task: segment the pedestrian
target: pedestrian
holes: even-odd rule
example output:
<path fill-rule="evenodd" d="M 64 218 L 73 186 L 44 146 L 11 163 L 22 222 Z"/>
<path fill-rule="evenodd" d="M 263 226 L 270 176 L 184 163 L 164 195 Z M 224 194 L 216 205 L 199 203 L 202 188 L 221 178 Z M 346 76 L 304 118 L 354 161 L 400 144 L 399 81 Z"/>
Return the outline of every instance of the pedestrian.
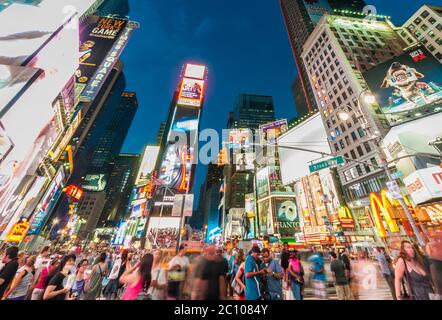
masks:
<path fill-rule="evenodd" d="M 245 294 L 246 300 L 262 300 L 261 277 L 265 274 L 265 270 L 259 270 L 258 264 L 259 256 L 261 252 L 260 248 L 257 246 L 253 246 L 249 254 L 246 258 L 244 271 L 245 275 Z"/>
<path fill-rule="evenodd" d="M 181 294 L 184 287 L 184 283 L 186 278 L 189 265 L 189 260 L 186 254 L 186 249 L 185 245 L 180 245 L 179 248 L 178 254 L 172 258 L 168 265 L 169 269 L 168 276 L 168 298 L 174 300 L 181 299 Z"/>
<path fill-rule="evenodd" d="M 284 281 L 287 285 L 288 281 L 288 272 L 290 255 L 289 250 L 288 242 L 284 242 L 283 244 L 283 248 L 281 252 L 280 260 L 281 262 L 281 267 L 283 268 L 284 272 Z"/>
<path fill-rule="evenodd" d="M 265 300 L 282 300 L 282 280 L 284 277 L 284 271 L 281 266 L 277 261 L 272 259 L 270 251 L 268 248 L 263 248 L 262 253 L 263 262 L 259 268 L 267 273 L 262 277 L 265 284 L 264 289 L 264 296 Z"/>
<path fill-rule="evenodd" d="M 317 297 L 321 299 L 327 299 L 326 282 L 326 277 L 323 258 L 320 252 L 318 252 L 316 248 L 313 248 L 313 255 L 308 259 L 312 261 L 312 265 L 310 271 L 312 275 L 312 279 L 315 295 Z"/>
<path fill-rule="evenodd" d="M 82 300 L 85 291 L 84 290 L 86 281 L 85 272 L 89 264 L 87 259 L 83 259 L 77 264 L 77 268 L 75 276 L 75 281 L 71 290 L 71 294 L 75 299 L 76 300 Z"/>
<path fill-rule="evenodd" d="M 65 279 L 69 274 L 71 268 L 75 265 L 76 257 L 74 254 L 68 254 L 63 257 L 58 268 L 55 273 L 52 277 L 48 279 L 49 281 L 44 293 L 43 298 L 45 300 L 66 300 L 68 293 L 70 289 L 64 287 L 63 283 Z"/>
<path fill-rule="evenodd" d="M 151 283 L 152 276 L 151 276 L 153 260 L 153 254 L 147 254 L 132 268 L 126 268 L 125 273 L 120 277 L 120 282 L 126 285 L 125 291 L 122 297 L 122 300 L 135 300 L 141 296 L 143 292 L 147 292 L 148 289 Z"/>
<path fill-rule="evenodd" d="M 347 278 L 349 284 L 350 284 L 351 278 L 351 264 L 348 252 L 346 248 L 345 248 L 343 249 L 342 250 L 339 259 L 343 262 L 345 270 L 346 270 Z"/>
<path fill-rule="evenodd" d="M 0 272 L 0 299 L 2 298 L 6 290 L 9 286 L 13 279 L 19 267 L 18 258 L 18 247 L 13 246 L 6 249 L 5 253 L 2 259 L 2 262 L 4 265 Z"/>
<path fill-rule="evenodd" d="M 395 271 L 395 289 L 397 300 L 404 300 L 405 298 L 401 293 L 401 283 L 404 277 L 408 285 L 409 293 L 410 298 L 414 300 L 430 300 L 430 294 L 434 293 L 429 272 L 427 267 L 424 262 L 423 257 L 417 249 L 411 242 L 405 240 L 401 242 L 400 255 L 396 262 Z"/>
<path fill-rule="evenodd" d="M 226 282 L 225 276 L 226 276 L 224 264 L 220 262 L 219 258 L 217 257 L 215 245 L 211 244 L 206 248 L 204 259 L 201 260 L 195 272 L 194 290 L 192 294 L 192 299 L 197 300 L 224 300 L 226 297 Z"/>
<path fill-rule="evenodd" d="M 104 290 L 104 293 L 107 300 L 113 300 L 117 298 L 119 289 L 121 288 L 120 278 L 126 269 L 128 258 L 128 250 L 123 250 L 120 255 L 116 257 L 112 266 L 109 276 L 109 281 L 107 285 Z"/>
<path fill-rule="evenodd" d="M 330 262 L 331 260 L 330 269 L 332 274 L 333 280 L 338 298 L 338 300 L 354 300 L 353 295 L 352 295 L 348 281 L 348 277 L 347 274 L 348 270 L 346 270 L 344 263 L 340 260 L 338 258 L 335 252 L 330 252 Z"/>
<path fill-rule="evenodd" d="M 84 300 L 96 300 L 100 296 L 102 289 L 102 283 L 104 278 L 108 272 L 106 260 L 107 255 L 104 252 L 99 255 L 97 263 L 93 266 L 91 275 L 87 282 L 85 287 L 85 291 Z"/>
<path fill-rule="evenodd" d="M 35 256 L 31 256 L 26 259 L 24 266 L 18 269 L 14 278 L 8 290 L 4 294 L 2 300 L 26 300 L 31 284 L 32 284 L 35 272 L 34 271 L 34 266 L 36 258 Z"/>
<path fill-rule="evenodd" d="M 59 266 L 60 261 L 57 255 L 53 255 L 50 259 L 49 263 L 42 269 L 34 287 L 32 292 L 31 299 L 32 300 L 42 300 L 46 288 L 50 279 L 55 273 L 57 270 Z"/>
<path fill-rule="evenodd" d="M 159 249 L 156 249 L 153 253 L 153 260 L 151 276 L 152 281 L 148 290 L 148 294 L 151 300 L 162 300 L 166 299 L 167 291 L 167 275 L 166 271 L 162 268 L 161 264 L 161 260 L 163 256 L 163 252 Z"/>
<path fill-rule="evenodd" d="M 40 275 L 39 274 L 44 267 L 48 264 L 50 260 L 49 256 L 50 250 L 50 246 L 44 246 L 40 252 L 40 253 L 36 258 L 35 264 L 34 266 L 36 273 L 36 275 Z"/>
<path fill-rule="evenodd" d="M 19 269 L 23 267 L 25 264 L 25 263 L 27 256 L 26 252 L 21 250 L 22 251 L 19 251 L 17 256 L 18 258 L 18 267 Z"/>
<path fill-rule="evenodd" d="M 244 275 L 245 261 L 244 253 L 243 249 L 240 249 L 237 254 L 235 258 L 234 268 L 233 272 L 233 276 L 235 280 L 236 281 L 231 283 L 233 283 L 232 287 L 239 301 L 240 300 L 245 300 L 245 288 L 246 290 L 245 281 L 245 273 Z"/>
<path fill-rule="evenodd" d="M 293 296 L 297 300 L 303 300 L 303 296 L 304 276 L 304 270 L 301 261 L 298 256 L 298 252 L 295 250 L 290 252 L 290 255 L 288 271 L 288 277 Z"/>
<path fill-rule="evenodd" d="M 430 272 L 432 276 L 432 283 L 433 281 L 435 291 L 438 295 L 438 299 L 441 300 L 442 294 L 442 233 L 430 239 L 430 241 L 427 245 L 426 251 L 428 255 L 428 257 L 430 264 Z"/>
<path fill-rule="evenodd" d="M 389 287 L 391 293 L 394 300 L 396 300 L 396 297 L 394 285 L 394 269 L 392 265 L 392 261 L 390 257 L 386 254 L 385 249 L 382 247 L 377 247 L 376 250 L 376 258 L 378 262 L 380 270 L 383 276 Z"/>
<path fill-rule="evenodd" d="M 233 278 L 233 269 L 235 261 L 235 257 L 232 251 L 233 251 L 232 248 L 228 248 L 226 251 L 225 259 L 227 260 L 228 264 L 228 270 L 226 278 L 227 282 L 227 292 L 228 296 L 233 296 L 233 290 L 231 285 Z"/>

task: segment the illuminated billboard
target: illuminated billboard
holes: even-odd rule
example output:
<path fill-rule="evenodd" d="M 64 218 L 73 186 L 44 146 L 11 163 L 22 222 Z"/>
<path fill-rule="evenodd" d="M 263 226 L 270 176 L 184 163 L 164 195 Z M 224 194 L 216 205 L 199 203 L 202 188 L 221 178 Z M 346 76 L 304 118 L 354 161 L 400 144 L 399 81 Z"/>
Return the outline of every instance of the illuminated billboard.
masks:
<path fill-rule="evenodd" d="M 89 174 L 87 175 L 86 175 L 82 182 L 82 188 L 85 190 L 99 192 L 103 191 L 106 187 L 107 183 L 107 175 L 105 174 Z"/>
<path fill-rule="evenodd" d="M 38 78 L 43 71 L 41 69 L 25 67 L 5 65 L 0 64 L 0 115 L 6 109 L 13 104 L 13 100 L 18 98 L 23 91 L 30 85 Z"/>
<path fill-rule="evenodd" d="M 132 203 L 132 209 L 130 217 L 130 219 L 134 219 L 145 215 L 145 212 L 147 204 L 147 200 L 146 198 L 144 199 L 140 199 L 133 202 Z"/>
<path fill-rule="evenodd" d="M 135 185 L 142 185 L 147 183 L 148 181 L 149 174 L 154 170 L 157 159 L 159 152 L 160 147 L 158 146 L 147 146 L 145 149 L 143 157 L 137 176 Z"/>
<path fill-rule="evenodd" d="M 179 94 L 178 105 L 182 105 L 196 107 L 201 107 L 203 97 L 204 89 L 204 80 L 200 80 L 187 78 L 183 78 Z"/>
<path fill-rule="evenodd" d="M 197 135 L 199 123 L 200 110 L 198 109 L 180 106 L 175 109 L 172 124 L 168 137 L 168 141 L 172 143 L 178 142 L 178 144 L 185 145 L 189 145 L 195 147 L 197 143 Z"/>
<path fill-rule="evenodd" d="M 160 168 L 158 178 L 163 181 L 170 188 L 179 192 L 185 192 L 190 189 L 193 169 L 193 148 L 182 145 L 169 144 L 164 154 L 163 160 Z"/>
<path fill-rule="evenodd" d="M 364 76 L 371 90 L 375 95 L 383 113 L 387 118 L 391 126 L 399 125 L 406 122 L 427 116 L 442 111 L 442 66 L 425 48 L 421 47 L 420 48 L 409 50 L 403 54 L 388 61 L 364 73 Z"/>
<path fill-rule="evenodd" d="M 310 174 L 309 167 L 309 163 L 318 159 L 321 153 L 331 154 L 331 152 L 327 137 L 327 133 L 319 113 L 317 113 L 300 124 L 290 130 L 277 139 L 279 143 L 277 147 L 280 160 L 282 184 L 287 185 L 299 179 L 299 178 Z M 298 146 L 303 146 L 317 153 L 285 148 L 283 146 Z"/>
<path fill-rule="evenodd" d="M 270 199 L 269 199 L 259 202 L 258 203 L 259 225 L 259 233 L 262 235 L 266 235 L 275 233 L 273 231 L 272 210 L 270 202 Z"/>
<path fill-rule="evenodd" d="M 382 142 L 382 146 L 385 152 L 388 161 L 394 161 L 397 169 L 405 178 L 417 170 L 424 169 L 433 166 L 437 166 L 441 163 L 438 155 L 442 154 L 442 113 L 438 113 L 393 127 L 385 137 Z M 430 156 L 422 155 L 415 157 L 405 157 L 419 153 L 425 153 Z M 401 160 L 394 160 L 402 157 Z"/>
<path fill-rule="evenodd" d="M 274 144 L 277 142 L 277 138 L 279 137 L 286 132 L 287 132 L 288 128 L 288 123 L 286 119 L 259 126 L 259 129 L 261 144 Z"/>
<path fill-rule="evenodd" d="M 85 89 L 89 82 L 105 59 L 106 56 L 123 31 L 127 24 L 127 20 L 110 18 L 105 17 L 91 16 L 87 22 L 87 26 L 82 30 L 80 38 L 81 42 L 79 50 L 79 67 L 76 72 L 77 92 L 77 97 Z"/>
<path fill-rule="evenodd" d="M 48 188 L 45 194 L 37 207 L 36 211 L 31 219 L 28 235 L 39 234 L 42 228 L 47 220 L 61 193 L 65 176 L 63 169 L 61 168 L 58 172 Z"/>
<path fill-rule="evenodd" d="M 138 27 L 138 23 L 129 21 L 121 34 L 115 42 L 103 61 L 95 73 L 90 79 L 87 84 L 86 88 L 81 93 L 80 100 L 89 102 L 94 100 L 114 66 L 117 62 L 122 52 L 126 46 L 134 30 Z"/>
<path fill-rule="evenodd" d="M 274 198 L 274 209 L 276 221 L 276 231 L 283 237 L 290 237 L 294 238 L 296 232 L 302 232 L 300 225 L 300 221 L 297 207 L 295 198 Z"/>
<path fill-rule="evenodd" d="M 184 77 L 189 78 L 191 78 L 203 80 L 205 76 L 206 68 L 204 65 L 198 65 L 190 64 L 186 64 L 185 70 Z"/>

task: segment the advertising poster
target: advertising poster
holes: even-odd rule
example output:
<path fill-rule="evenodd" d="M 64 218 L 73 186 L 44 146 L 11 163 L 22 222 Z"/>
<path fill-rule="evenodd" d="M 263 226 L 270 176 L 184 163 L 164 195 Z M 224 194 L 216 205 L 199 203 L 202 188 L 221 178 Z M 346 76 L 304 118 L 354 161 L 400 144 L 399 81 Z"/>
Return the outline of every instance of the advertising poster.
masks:
<path fill-rule="evenodd" d="M 293 194 L 293 189 L 290 185 L 285 186 L 283 185 L 282 180 L 280 166 L 269 166 L 269 178 L 268 178 L 270 189 L 271 194 L 282 194 L 282 195 L 286 194 L 288 195 Z"/>
<path fill-rule="evenodd" d="M 102 191 L 106 188 L 107 182 L 107 175 L 105 174 L 89 174 L 83 179 L 82 186 L 83 190 L 100 192 Z"/>
<path fill-rule="evenodd" d="M 200 65 L 188 64 L 187 63 L 185 71 L 184 76 L 188 78 L 200 79 L 200 80 L 204 79 L 206 68 L 204 65 Z"/>
<path fill-rule="evenodd" d="M 126 221 L 122 221 L 119 226 L 118 229 L 118 230 L 113 240 L 112 244 L 117 246 L 119 245 L 123 245 L 126 233 L 127 222 Z"/>
<path fill-rule="evenodd" d="M 134 219 L 140 217 L 144 215 L 144 211 L 146 207 L 147 201 L 147 199 L 139 199 L 141 200 L 137 200 L 132 203 L 132 211 L 130 217 L 130 219 Z"/>
<path fill-rule="evenodd" d="M 268 171 L 269 173 L 268 167 L 266 167 L 257 172 L 256 177 L 257 188 L 258 198 L 260 200 L 269 196 L 269 188 Z"/>
<path fill-rule="evenodd" d="M 270 204 L 270 200 L 265 200 L 263 201 L 258 203 L 259 223 L 259 230 L 261 235 L 266 235 L 273 234 L 273 226 L 271 208 Z"/>
<path fill-rule="evenodd" d="M 287 132 L 288 128 L 288 123 L 286 119 L 259 126 L 260 127 L 260 136 L 261 144 L 274 144 L 277 142 L 277 138 L 279 137 L 286 132 Z"/>
<path fill-rule="evenodd" d="M 385 137 L 382 142 L 382 146 L 387 156 L 387 160 L 390 161 L 406 156 L 421 153 L 421 154 L 415 157 L 407 157 L 395 162 L 396 168 L 405 177 L 409 176 L 417 170 L 424 169 L 433 166 L 438 166 L 440 162 L 438 155 L 442 154 L 442 113 L 438 113 L 393 127 Z M 429 154 L 428 156 L 423 154 Z"/>
<path fill-rule="evenodd" d="M 201 107 L 201 103 L 203 98 L 204 86 L 204 80 L 192 79 L 184 77 L 182 81 L 180 92 L 179 94 L 178 105 L 182 105 L 196 107 Z"/>
<path fill-rule="evenodd" d="M 301 232 L 300 220 L 297 207 L 295 198 L 274 198 L 274 209 L 276 220 L 276 232 L 280 234 L 282 238 L 283 237 L 290 237 L 294 239 L 295 233 Z"/>
<path fill-rule="evenodd" d="M 371 90 L 375 95 L 383 113 L 384 113 L 391 126 L 394 126 L 442 111 L 442 66 L 425 48 L 421 47 L 406 52 L 400 56 L 394 58 L 364 73 L 364 76 Z"/>
<path fill-rule="evenodd" d="M 254 193 L 250 193 L 252 194 L 246 194 L 245 197 L 245 207 L 247 222 L 245 226 L 243 226 L 245 234 L 248 239 L 251 239 L 255 237 L 255 229 L 257 218 L 256 202 L 256 198 Z"/>
<path fill-rule="evenodd" d="M 79 66 L 76 72 L 77 95 L 85 89 L 88 83 L 104 60 L 114 44 L 123 31 L 127 24 L 127 20 L 104 17 L 91 16 L 86 23 L 87 25 L 82 31 L 80 37 Z"/>
<path fill-rule="evenodd" d="M 63 186 L 63 182 L 65 175 L 63 169 L 60 169 L 48 188 L 32 218 L 31 219 L 30 227 L 27 235 L 32 235 L 39 234 L 42 228 L 47 220 L 61 193 L 61 190 Z"/>

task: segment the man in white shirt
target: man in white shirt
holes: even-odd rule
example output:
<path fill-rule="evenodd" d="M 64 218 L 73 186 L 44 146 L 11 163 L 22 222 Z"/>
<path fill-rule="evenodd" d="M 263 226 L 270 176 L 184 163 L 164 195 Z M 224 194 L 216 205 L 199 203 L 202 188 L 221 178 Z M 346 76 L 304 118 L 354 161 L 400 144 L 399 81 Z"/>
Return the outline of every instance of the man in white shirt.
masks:
<path fill-rule="evenodd" d="M 179 299 L 183 296 L 181 295 L 183 290 L 187 272 L 189 265 L 189 260 L 186 254 L 186 248 L 184 245 L 180 245 L 178 254 L 168 263 L 169 269 L 169 282 L 168 291 L 169 298 L 174 299 Z"/>

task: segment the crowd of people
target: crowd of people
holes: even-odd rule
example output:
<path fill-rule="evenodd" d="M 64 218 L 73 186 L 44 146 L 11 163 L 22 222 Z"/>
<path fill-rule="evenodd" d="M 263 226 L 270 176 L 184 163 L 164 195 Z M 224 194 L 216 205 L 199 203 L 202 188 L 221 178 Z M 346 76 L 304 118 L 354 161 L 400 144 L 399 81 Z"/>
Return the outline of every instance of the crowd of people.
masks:
<path fill-rule="evenodd" d="M 305 260 L 303 253 L 290 249 L 285 242 L 278 258 L 271 249 L 254 246 L 246 252 L 242 249 L 222 247 L 207 243 L 202 253 L 194 259 L 189 259 L 185 245 L 180 246 L 177 254 L 167 261 L 163 249 L 148 250 L 108 249 L 103 252 L 59 252 L 46 245 L 37 255 L 30 255 L 14 246 L 9 247 L 3 252 L 0 267 L 0 296 L 2 300 L 179 300 L 187 299 L 198 300 L 304 300 L 306 287 L 310 287 L 316 299 L 328 299 L 330 286 L 334 286 L 338 300 L 377 299 L 376 292 L 377 275 L 381 274 L 390 291 L 392 299 L 403 300 L 413 299 L 418 300 L 440 299 L 441 281 L 440 257 L 425 258 L 417 247 L 407 241 L 403 241 L 397 257 L 392 258 L 383 247 L 377 247 L 371 260 L 366 250 L 360 250 L 356 259 L 345 250 L 318 251 L 315 247 Z"/>

